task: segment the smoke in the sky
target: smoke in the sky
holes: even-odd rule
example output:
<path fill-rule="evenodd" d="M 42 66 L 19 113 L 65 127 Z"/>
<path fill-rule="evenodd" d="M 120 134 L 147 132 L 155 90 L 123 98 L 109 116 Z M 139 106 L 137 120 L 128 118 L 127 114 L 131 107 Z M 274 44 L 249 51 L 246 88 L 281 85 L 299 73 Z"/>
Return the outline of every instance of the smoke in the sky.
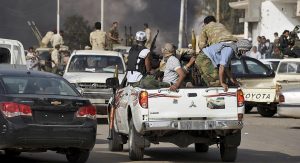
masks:
<path fill-rule="evenodd" d="M 143 30 L 143 24 L 148 23 L 154 34 L 158 28 L 161 31 L 158 39 L 159 43 L 170 42 L 177 44 L 178 40 L 179 19 L 180 13 L 180 0 L 104 0 L 105 5 L 104 10 L 104 30 L 108 31 L 113 21 L 119 21 L 119 32 L 124 39 L 124 26 L 132 26 L 133 34 L 137 31 Z M 27 24 L 28 19 L 35 21 L 43 36 L 47 31 L 55 29 L 56 25 L 56 0 L 0 0 L 1 5 L 0 6 L 0 37 L 20 40 L 24 44 L 26 48 L 33 45 L 37 45 L 38 43 Z M 63 29 L 64 20 L 69 16 L 74 15 L 81 15 L 88 21 L 90 26 L 93 26 L 94 22 L 100 21 L 101 15 L 101 0 L 60 0 L 61 4 L 60 17 L 61 15 L 61 28 Z M 190 34 L 192 29 L 194 29 L 196 34 L 199 33 L 203 16 L 197 12 L 203 2 L 198 0 L 188 0 L 187 7 L 187 24 L 186 37 L 184 37 L 184 43 L 190 40 Z"/>

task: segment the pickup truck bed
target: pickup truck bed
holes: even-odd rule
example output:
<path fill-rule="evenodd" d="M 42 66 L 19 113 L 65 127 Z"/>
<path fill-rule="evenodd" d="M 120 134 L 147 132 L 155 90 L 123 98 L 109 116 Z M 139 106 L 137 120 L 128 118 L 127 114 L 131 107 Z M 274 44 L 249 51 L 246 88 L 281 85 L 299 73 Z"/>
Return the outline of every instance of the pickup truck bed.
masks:
<path fill-rule="evenodd" d="M 210 145 L 218 143 L 221 148 L 220 153 L 223 161 L 234 161 L 237 153 L 237 148 L 240 144 L 240 132 L 243 126 L 242 120 L 244 111 L 244 100 L 242 92 L 236 88 L 231 88 L 225 93 L 222 88 L 184 88 L 174 92 L 164 89 L 158 89 L 148 90 L 136 87 L 128 86 L 117 90 L 114 99 L 111 99 L 108 108 L 109 114 L 113 109 L 114 115 L 108 119 L 114 123 L 110 127 L 109 148 L 113 151 L 118 151 L 123 149 L 123 144 L 129 143 L 129 156 L 131 160 L 142 160 L 144 148 L 150 147 L 150 143 L 158 144 L 160 142 L 168 142 L 173 143 L 180 147 L 186 147 L 194 143 L 196 152 L 207 152 Z"/>

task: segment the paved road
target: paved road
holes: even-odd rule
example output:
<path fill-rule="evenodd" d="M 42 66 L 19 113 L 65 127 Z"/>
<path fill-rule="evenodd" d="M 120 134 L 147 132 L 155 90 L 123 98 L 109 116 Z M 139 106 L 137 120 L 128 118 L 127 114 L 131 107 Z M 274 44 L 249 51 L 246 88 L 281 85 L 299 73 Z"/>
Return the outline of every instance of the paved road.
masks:
<path fill-rule="evenodd" d="M 256 162 L 269 163 L 284 163 L 288 162 L 295 163 L 300 163 L 300 119 L 284 118 L 272 117 L 274 118 L 263 118 L 257 114 L 247 114 L 245 120 L 245 126 L 242 132 L 242 143 L 239 148 L 237 162 L 246 162 L 251 163 Z M 158 145 L 152 145 L 151 148 L 146 150 L 144 162 L 206 162 L 210 163 L 215 162 L 221 162 L 219 152 L 217 146 L 211 146 L 209 152 L 204 154 L 195 153 L 192 145 L 188 148 L 181 149 L 171 144 L 165 143 Z M 130 162 L 128 155 L 128 148 L 126 144 L 124 147 L 124 151 L 113 153 L 107 150 L 107 134 L 106 132 L 108 127 L 105 123 L 98 126 L 98 131 L 97 142 L 94 149 L 91 154 L 88 163 Z M 20 157 L 14 158 L 7 158 L 0 154 L 1 163 L 4 162 L 35 163 L 65 163 L 67 162 L 64 156 L 53 152 L 48 152 L 46 153 L 22 153 Z"/>

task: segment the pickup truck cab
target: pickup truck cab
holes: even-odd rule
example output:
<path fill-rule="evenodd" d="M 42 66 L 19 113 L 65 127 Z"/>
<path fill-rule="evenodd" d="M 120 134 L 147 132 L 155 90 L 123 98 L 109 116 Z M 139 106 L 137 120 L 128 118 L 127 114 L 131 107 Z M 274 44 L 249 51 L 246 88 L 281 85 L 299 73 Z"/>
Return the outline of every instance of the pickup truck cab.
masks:
<path fill-rule="evenodd" d="M 118 72 L 120 81 L 124 78 L 125 72 L 125 64 L 122 56 L 119 52 L 109 51 L 82 50 L 79 50 L 72 53 L 65 70 L 63 77 L 71 83 L 80 90 L 84 97 L 89 98 L 92 104 L 96 106 L 98 114 L 106 114 L 106 108 L 109 100 L 112 95 L 112 89 L 106 86 L 106 79 L 114 76 L 115 66 L 118 65 Z"/>
<path fill-rule="evenodd" d="M 17 41 L 18 40 L 4 39 L 0 38 L 0 64 L 9 64 L 22 65 L 26 65 L 25 53 L 24 48 L 21 42 Z"/>
<path fill-rule="evenodd" d="M 237 148 L 240 144 L 241 138 L 241 130 L 243 126 L 244 100 L 242 91 L 235 88 L 231 88 L 225 93 L 221 87 L 203 88 L 193 87 L 195 88 L 182 88 L 175 91 L 171 91 L 167 88 L 153 89 L 146 89 L 138 87 L 133 87 L 126 83 L 126 78 L 119 87 L 117 78 L 111 78 L 107 80 L 107 85 L 116 89 L 115 94 L 111 99 L 108 106 L 108 113 L 114 112 L 108 118 L 110 124 L 109 149 L 112 151 L 123 151 L 123 146 L 128 140 L 129 148 L 129 158 L 132 160 L 143 160 L 144 148 L 150 147 L 150 143 L 159 144 L 159 142 L 169 142 L 181 147 L 187 147 L 192 144 L 194 144 L 196 152 L 207 152 L 211 144 L 220 144 L 220 152 L 222 161 L 235 161 L 237 153 Z"/>

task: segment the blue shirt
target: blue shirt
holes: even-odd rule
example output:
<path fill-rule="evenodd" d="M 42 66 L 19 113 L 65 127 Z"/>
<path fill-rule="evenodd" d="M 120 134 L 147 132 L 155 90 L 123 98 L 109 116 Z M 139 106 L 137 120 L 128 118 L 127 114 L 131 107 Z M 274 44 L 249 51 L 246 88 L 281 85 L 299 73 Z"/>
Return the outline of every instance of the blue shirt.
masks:
<path fill-rule="evenodd" d="M 224 67 L 228 67 L 230 64 L 230 62 L 234 52 L 233 51 L 231 47 L 225 47 L 220 51 L 222 52 L 218 52 L 224 43 L 216 43 L 218 44 L 214 44 L 203 49 L 204 54 L 208 57 L 209 57 L 212 62 L 215 68 L 216 67 L 219 65 L 223 65 Z"/>

